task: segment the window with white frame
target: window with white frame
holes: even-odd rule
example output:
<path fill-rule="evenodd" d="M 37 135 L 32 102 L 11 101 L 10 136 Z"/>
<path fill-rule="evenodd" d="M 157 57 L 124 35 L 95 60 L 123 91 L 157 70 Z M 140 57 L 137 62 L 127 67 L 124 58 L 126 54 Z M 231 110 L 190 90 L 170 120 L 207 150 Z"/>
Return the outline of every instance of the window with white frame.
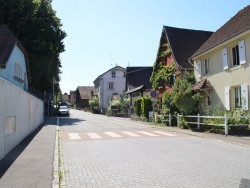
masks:
<path fill-rule="evenodd" d="M 245 64 L 246 62 L 246 56 L 245 41 L 243 40 L 239 41 L 237 41 L 239 42 L 228 48 L 223 48 L 222 50 L 223 68 L 225 70 L 226 70 L 231 67 L 234 67 Z"/>
<path fill-rule="evenodd" d="M 247 110 L 249 109 L 248 100 L 249 102 L 248 87 L 249 87 L 247 83 L 237 86 L 229 87 L 225 87 L 225 106 L 226 110 L 231 110 L 235 108 L 240 107 L 243 109 Z M 230 105 L 231 103 L 232 107 Z"/>
<path fill-rule="evenodd" d="M 113 78 L 116 77 L 116 72 L 114 71 L 112 71 L 112 76 Z"/>
<path fill-rule="evenodd" d="M 114 83 L 113 82 L 109 82 L 108 89 L 114 89 Z"/>
<path fill-rule="evenodd" d="M 209 75 L 210 74 L 209 67 L 209 59 L 207 59 L 209 58 L 205 59 L 204 64 L 204 75 Z"/>
<path fill-rule="evenodd" d="M 241 100 L 242 96 L 241 98 L 241 87 L 239 86 L 240 87 L 235 87 L 234 90 L 234 107 L 240 107 L 242 103 Z"/>
<path fill-rule="evenodd" d="M 236 46 L 232 47 L 232 66 L 236 66 L 240 65 L 239 54 L 239 48 L 237 44 Z"/>

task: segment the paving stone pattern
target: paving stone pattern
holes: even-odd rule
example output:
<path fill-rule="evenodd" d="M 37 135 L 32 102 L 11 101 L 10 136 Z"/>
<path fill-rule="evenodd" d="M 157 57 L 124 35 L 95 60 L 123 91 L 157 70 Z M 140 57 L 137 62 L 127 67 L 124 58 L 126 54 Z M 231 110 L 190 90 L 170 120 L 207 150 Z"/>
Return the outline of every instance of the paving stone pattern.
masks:
<path fill-rule="evenodd" d="M 156 138 L 130 139 L 106 140 L 88 141 L 63 141 L 63 150 L 66 187 L 71 188 L 98 187 L 103 188 L 120 187 L 118 188 L 127 187 L 133 188 L 144 187 L 194 188 L 234 188 L 240 186 L 242 179 L 249 179 L 250 175 L 250 151 L 249 147 L 227 143 L 217 140 L 207 139 L 196 137 L 180 137 L 177 139 Z"/>

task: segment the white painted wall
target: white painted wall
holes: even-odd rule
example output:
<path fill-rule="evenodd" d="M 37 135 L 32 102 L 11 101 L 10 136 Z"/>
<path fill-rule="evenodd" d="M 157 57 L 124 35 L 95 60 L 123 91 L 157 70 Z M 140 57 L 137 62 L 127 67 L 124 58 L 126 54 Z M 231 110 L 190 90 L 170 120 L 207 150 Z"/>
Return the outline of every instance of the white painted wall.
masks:
<path fill-rule="evenodd" d="M 127 69 L 115 68 L 113 69 L 111 69 L 107 72 L 102 75 L 99 79 L 99 90 L 98 94 L 100 103 L 100 108 L 105 111 L 108 107 L 112 97 L 113 97 L 113 93 L 117 93 L 119 95 L 123 94 L 124 90 L 125 92 L 126 77 L 124 77 L 124 74 L 126 70 Z M 113 89 L 109 89 L 109 82 L 113 82 L 114 84 L 114 85 Z M 114 71 L 116 72 L 116 76 L 114 77 L 112 77 L 112 71 Z"/>
<path fill-rule="evenodd" d="M 27 77 L 26 70 L 25 58 L 23 53 L 19 48 L 17 45 L 15 45 L 9 58 L 7 62 L 6 67 L 5 69 L 0 69 L 0 76 L 1 76 L 6 79 L 13 83 L 17 86 L 23 88 L 24 88 L 24 83 L 21 83 L 12 77 L 15 75 L 14 69 L 14 64 L 17 63 L 21 66 L 22 70 L 22 79 L 27 81 L 26 84 L 26 88 L 28 88 L 28 81 Z M 26 74 L 26 78 L 24 78 L 25 76 Z"/>
<path fill-rule="evenodd" d="M 243 34 L 226 42 L 222 44 L 218 47 L 209 51 L 209 52 L 205 53 L 194 59 L 195 71 L 194 70 L 196 82 L 206 78 L 211 84 L 213 88 L 211 91 L 211 104 L 213 108 L 220 103 L 223 111 L 227 106 L 226 102 L 227 100 L 225 94 L 225 88 L 229 88 L 230 102 L 229 100 L 230 110 L 234 110 L 235 106 L 233 106 L 234 101 L 233 100 L 234 93 L 233 88 L 236 86 L 240 86 L 244 84 L 248 84 L 248 93 L 250 93 L 250 52 L 250 34 L 248 31 L 247 34 Z M 244 39 L 245 49 L 246 63 L 232 68 L 232 61 L 231 48 L 236 45 Z M 200 76 L 198 73 L 198 66 L 197 62 L 200 61 L 203 65 L 205 58 L 209 58 L 210 74 L 205 76 L 204 75 Z M 228 68 L 224 69 L 223 64 L 223 49 L 227 49 Z M 201 103 L 205 103 L 205 99 Z"/>
<path fill-rule="evenodd" d="M 1 78 L 0 79 L 0 138 L 0 160 L 10 151 L 17 145 L 28 135 L 33 131 L 40 125 L 43 123 L 44 119 L 43 113 L 44 107 L 44 103 L 40 100 L 24 91 L 24 90 Z"/>

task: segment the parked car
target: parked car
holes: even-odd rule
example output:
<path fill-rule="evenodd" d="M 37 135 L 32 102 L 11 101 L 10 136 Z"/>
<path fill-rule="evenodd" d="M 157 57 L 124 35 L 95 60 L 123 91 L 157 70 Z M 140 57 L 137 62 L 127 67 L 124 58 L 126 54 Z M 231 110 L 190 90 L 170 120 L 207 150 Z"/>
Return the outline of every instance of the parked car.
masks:
<path fill-rule="evenodd" d="M 61 115 L 69 116 L 70 114 L 70 108 L 68 106 L 64 105 L 60 105 L 58 109 L 58 116 L 63 116 Z"/>

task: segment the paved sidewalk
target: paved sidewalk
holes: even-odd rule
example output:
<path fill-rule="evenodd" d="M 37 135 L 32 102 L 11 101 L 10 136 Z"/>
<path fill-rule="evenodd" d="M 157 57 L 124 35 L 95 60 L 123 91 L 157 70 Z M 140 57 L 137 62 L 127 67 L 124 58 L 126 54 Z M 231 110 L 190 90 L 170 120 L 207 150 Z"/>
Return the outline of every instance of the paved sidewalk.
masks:
<path fill-rule="evenodd" d="M 41 126 L 27 137 L 17 146 L 3 159 L 0 162 L 0 187 L 3 188 L 48 188 L 52 187 L 53 169 L 54 156 L 54 152 L 56 132 L 56 117 L 52 117 L 48 118 L 45 118 L 45 122 L 44 126 Z"/>

